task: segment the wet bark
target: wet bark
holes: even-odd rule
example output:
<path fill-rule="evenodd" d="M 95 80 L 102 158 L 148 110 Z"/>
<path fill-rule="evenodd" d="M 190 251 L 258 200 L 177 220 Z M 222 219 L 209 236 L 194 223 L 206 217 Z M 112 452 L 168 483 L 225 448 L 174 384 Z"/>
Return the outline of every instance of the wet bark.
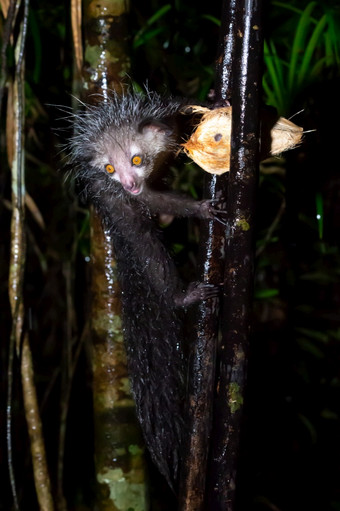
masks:
<path fill-rule="evenodd" d="M 183 465 L 182 466 L 180 496 L 180 509 L 189 511 L 203 509 L 205 494 L 205 485 L 209 443 L 212 420 L 212 409 L 214 393 L 216 348 L 218 327 L 219 307 L 219 296 L 202 302 L 198 307 L 194 319 L 195 328 L 189 361 L 189 374 L 188 397 L 186 413 L 187 436 L 185 440 Z M 200 267 L 201 281 L 219 286 L 223 279 L 224 233 L 222 224 L 215 221 L 203 222 L 201 228 Z M 225 204 L 223 198 L 225 180 L 214 176 L 210 177 L 206 181 L 205 197 L 217 200 L 222 208 Z"/>
<path fill-rule="evenodd" d="M 218 319 L 220 302 L 214 299 L 200 304 L 197 316 L 196 338 L 191 351 L 188 409 L 188 430 L 182 474 L 182 485 L 180 499 L 180 509 L 190 510 L 213 509 L 234 510 L 235 498 L 235 482 L 246 375 L 246 366 L 249 341 L 253 275 L 253 239 L 257 177 L 259 132 L 258 109 L 262 45 L 259 15 L 261 6 L 252 2 L 237 2 L 233 0 L 224 3 L 218 56 L 215 95 L 216 105 L 221 106 L 228 100 L 233 105 L 231 170 L 228 176 L 207 176 L 205 198 L 216 200 L 216 205 L 227 212 L 227 223 L 225 231 L 217 221 L 205 223 L 202 230 L 201 259 L 201 273 L 204 281 L 217 285 L 224 281 L 223 300 L 223 311 L 221 323 L 222 339 L 218 344 Z"/>
<path fill-rule="evenodd" d="M 222 339 L 218 352 L 218 378 L 214 412 L 211 458 L 209 470 L 209 486 L 208 509 L 231 511 L 235 509 L 237 470 L 247 371 L 247 365 L 251 327 L 251 316 L 253 292 L 254 252 L 254 231 L 258 174 L 259 134 L 259 110 L 261 75 L 262 46 L 261 23 L 261 2 L 237 2 L 226 23 L 227 29 L 224 39 L 227 46 L 231 38 L 233 42 L 233 51 L 229 53 L 232 63 L 228 62 L 228 67 L 232 72 L 228 76 L 228 86 L 224 89 L 232 91 L 231 99 L 233 110 L 232 120 L 231 161 L 227 199 L 226 260 L 224 277 L 223 310 L 221 325 L 222 329 Z"/>

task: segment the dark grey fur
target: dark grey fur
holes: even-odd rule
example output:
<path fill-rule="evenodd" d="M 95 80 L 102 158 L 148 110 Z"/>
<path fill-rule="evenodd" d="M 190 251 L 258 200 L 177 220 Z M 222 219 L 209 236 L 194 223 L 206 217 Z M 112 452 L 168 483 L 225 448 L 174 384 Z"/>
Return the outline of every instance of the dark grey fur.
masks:
<path fill-rule="evenodd" d="M 181 326 L 176 307 L 184 306 L 209 296 L 210 289 L 202 285 L 193 286 L 189 292 L 183 293 L 173 262 L 160 239 L 159 231 L 152 217 L 156 214 L 165 213 L 180 216 L 212 217 L 210 205 L 206 200 L 200 202 L 173 194 L 154 191 L 148 186 L 148 180 L 177 148 L 177 118 L 182 104 L 173 100 L 166 100 L 154 93 L 150 93 L 145 97 L 133 92 L 121 97 L 113 93 L 109 100 L 96 106 L 85 106 L 84 110 L 74 116 L 75 133 L 69 143 L 70 160 L 76 177 L 82 184 L 83 192 L 93 204 L 112 235 L 117 262 L 118 276 L 122 293 L 123 323 L 130 375 L 139 418 L 147 446 L 155 463 L 172 486 L 178 475 L 179 453 L 183 431 L 182 410 L 184 387 L 183 357 L 181 347 Z M 131 159 L 135 153 L 142 156 L 144 168 L 131 166 Z M 112 175 L 106 172 L 105 165 L 114 163 L 118 170 Z M 119 171 L 123 184 L 115 176 Z"/>

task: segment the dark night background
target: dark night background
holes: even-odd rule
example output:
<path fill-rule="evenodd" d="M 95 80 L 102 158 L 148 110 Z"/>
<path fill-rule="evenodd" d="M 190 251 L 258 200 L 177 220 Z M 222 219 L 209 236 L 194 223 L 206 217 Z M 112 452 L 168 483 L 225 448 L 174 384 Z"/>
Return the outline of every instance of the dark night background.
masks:
<path fill-rule="evenodd" d="M 265 57 L 263 101 L 279 109 L 280 114 L 288 118 L 300 111 L 292 120 L 306 131 L 302 145 L 283 156 L 263 163 L 259 186 L 254 324 L 249 369 L 247 402 L 240 468 L 241 505 L 243 511 L 340 511 L 340 239 L 340 182 L 338 122 L 340 114 L 340 8 L 335 1 L 315 2 L 311 23 L 305 21 L 304 44 L 294 73 L 291 56 L 294 38 L 304 9 L 313 4 L 299 0 L 286 3 L 265 2 L 264 34 L 272 56 L 274 47 L 281 64 L 283 80 L 275 83 L 270 56 Z M 76 200 L 70 186 L 64 182 L 59 146 L 61 137 L 56 135 L 60 114 L 53 105 L 70 105 L 72 89 L 72 47 L 68 3 L 31 2 L 26 57 L 26 187 L 43 217 L 45 228 L 40 227 L 31 212 L 26 212 L 27 260 L 25 274 L 25 304 L 48 456 L 53 483 L 55 474 L 62 364 L 62 340 L 66 333 L 66 317 L 68 272 L 76 268 L 74 278 L 78 336 L 82 333 L 88 300 L 87 296 L 89 239 L 87 211 Z M 213 87 L 221 5 L 215 0 L 199 8 L 193 0 L 168 4 L 172 8 L 147 29 L 146 21 L 165 4 L 155 0 L 148 3 L 136 2 L 131 11 L 132 77 L 141 87 L 147 80 L 150 88 L 204 101 Z M 66 475 L 73 473 L 72 487 L 65 483 L 70 509 L 82 510 L 91 509 L 92 440 L 90 372 L 85 348 L 80 355 L 71 395 L 66 452 Z M 10 232 L 10 175 L 5 156 L 4 123 L 2 118 L 1 130 L 0 329 L 0 430 L 1 510 L 12 509 L 6 455 L 6 404 L 8 345 L 11 323 L 8 295 L 8 276 Z M 15 446 L 14 463 L 23 511 L 37 509 L 31 472 L 29 447 L 21 401 L 18 367 L 15 366 L 13 425 Z M 197 251 L 197 226 L 191 226 L 189 241 L 187 223 L 168 228 L 169 241 L 181 245 L 178 261 L 184 274 Z M 191 164 L 172 169 L 178 189 L 200 195 L 203 173 Z M 325 14 L 327 23 L 302 73 L 298 67 L 317 23 Z"/>

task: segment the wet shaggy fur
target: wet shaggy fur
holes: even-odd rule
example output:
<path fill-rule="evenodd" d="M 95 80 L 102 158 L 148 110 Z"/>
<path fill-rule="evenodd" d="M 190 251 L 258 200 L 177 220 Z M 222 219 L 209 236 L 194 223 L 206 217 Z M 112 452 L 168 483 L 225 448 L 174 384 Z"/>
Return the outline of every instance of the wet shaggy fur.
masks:
<path fill-rule="evenodd" d="M 95 106 L 86 106 L 74 115 L 74 134 L 68 145 L 69 159 L 73 169 L 72 173 L 81 184 L 82 194 L 93 204 L 112 236 L 117 263 L 123 310 L 123 326 L 133 393 L 136 403 L 137 413 L 151 457 L 170 485 L 174 486 L 178 473 L 179 455 L 183 431 L 182 408 L 184 393 L 183 359 L 181 345 L 181 326 L 177 308 L 202 298 L 200 293 L 183 293 L 174 264 L 162 242 L 160 233 L 154 218 L 159 212 L 180 216 L 211 217 L 208 203 L 152 190 L 148 184 L 150 179 L 177 148 L 177 120 L 182 103 L 172 100 L 167 100 L 151 92 L 144 96 L 134 93 L 119 96 L 113 93 L 109 99 Z M 136 168 L 130 162 L 135 154 L 141 155 L 143 166 Z M 106 169 L 106 164 L 112 164 L 118 170 L 111 175 Z"/>

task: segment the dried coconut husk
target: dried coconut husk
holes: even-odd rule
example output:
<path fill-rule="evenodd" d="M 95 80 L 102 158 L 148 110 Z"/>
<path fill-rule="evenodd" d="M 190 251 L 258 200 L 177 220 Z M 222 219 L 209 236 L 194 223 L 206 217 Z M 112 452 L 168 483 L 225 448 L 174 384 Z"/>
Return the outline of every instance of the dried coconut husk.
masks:
<path fill-rule="evenodd" d="M 222 174 L 229 171 L 230 153 L 231 115 L 232 107 L 225 107 L 209 110 L 208 108 L 192 105 L 186 108 L 193 113 L 203 114 L 201 121 L 187 142 L 182 145 L 187 155 L 191 158 L 204 170 L 210 173 L 217 174 Z M 270 137 L 272 141 L 265 140 L 261 140 L 261 146 L 270 148 L 260 155 L 262 159 L 273 155 L 277 155 L 296 146 L 301 140 L 304 129 L 284 118 L 280 117 L 270 130 L 267 130 L 268 135 L 265 135 L 266 130 L 261 128 L 262 138 L 266 138 Z"/>
<path fill-rule="evenodd" d="M 266 155 L 266 157 L 271 156 L 278 155 L 287 150 L 292 149 L 298 145 L 301 141 L 303 133 L 303 128 L 296 125 L 287 119 L 280 117 L 274 126 L 271 131 L 271 147 L 270 154 Z"/>

